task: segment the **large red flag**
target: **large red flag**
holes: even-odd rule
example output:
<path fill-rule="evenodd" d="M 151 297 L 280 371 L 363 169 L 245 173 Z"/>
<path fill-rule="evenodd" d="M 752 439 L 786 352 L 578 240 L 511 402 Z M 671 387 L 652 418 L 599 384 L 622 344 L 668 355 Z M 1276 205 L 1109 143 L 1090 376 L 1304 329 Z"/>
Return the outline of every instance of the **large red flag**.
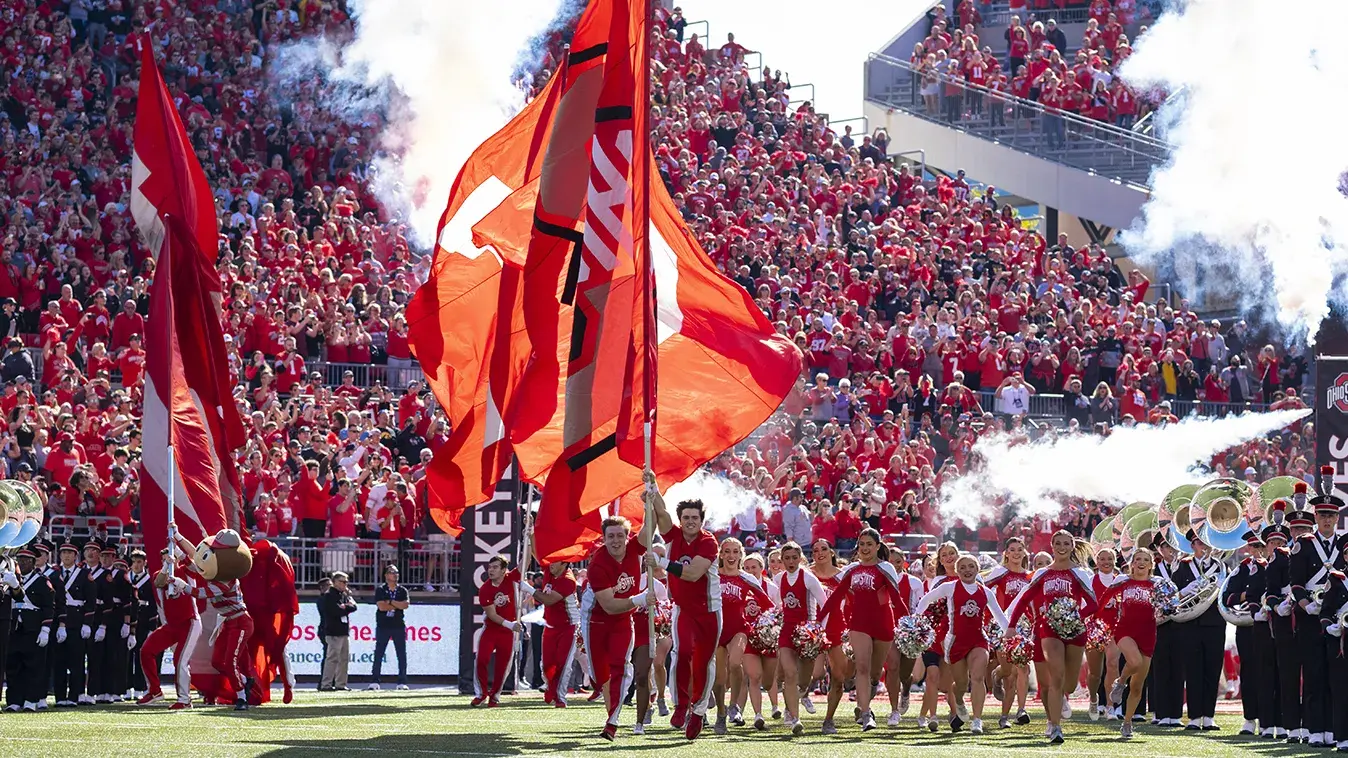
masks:
<path fill-rule="evenodd" d="M 230 456 L 245 441 L 242 424 L 233 398 L 219 313 L 212 297 L 221 288 L 215 269 L 217 230 L 210 191 L 178 115 L 156 67 L 147 44 L 142 49 L 142 67 L 134 140 L 132 203 L 141 235 L 157 258 L 146 331 L 141 517 L 150 562 L 159 563 L 159 551 L 167 544 L 168 492 L 173 489 L 175 521 L 184 537 L 195 542 L 226 527 L 242 531 L 237 469 Z M 176 457 L 172 472 L 167 458 L 170 446 Z"/>

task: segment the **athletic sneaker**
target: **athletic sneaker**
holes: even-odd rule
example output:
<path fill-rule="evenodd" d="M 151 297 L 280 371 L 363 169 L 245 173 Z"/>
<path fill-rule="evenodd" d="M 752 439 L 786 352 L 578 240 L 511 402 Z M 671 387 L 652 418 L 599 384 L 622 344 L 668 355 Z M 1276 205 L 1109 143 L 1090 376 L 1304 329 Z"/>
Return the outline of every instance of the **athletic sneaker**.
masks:
<path fill-rule="evenodd" d="M 1115 706 L 1119 706 L 1123 704 L 1125 688 L 1124 681 L 1120 678 L 1111 689 L 1109 696 L 1110 702 Z"/>
<path fill-rule="evenodd" d="M 411 688 L 406 684 L 398 684 L 395 689 L 399 691 L 407 691 Z"/>
<path fill-rule="evenodd" d="M 705 715 L 694 712 L 688 716 L 685 728 L 685 735 L 686 739 L 691 741 L 696 739 L 700 734 L 703 728 L 705 721 Z"/>
<path fill-rule="evenodd" d="M 634 735 L 640 736 L 645 734 L 645 725 L 642 723 L 638 723 L 633 726 L 633 731 Z"/>
<path fill-rule="evenodd" d="M 956 714 L 949 721 L 950 728 L 952 733 L 957 733 L 963 728 L 965 721 Z"/>
<path fill-rule="evenodd" d="M 1098 721 L 1104 709 L 1103 706 L 1093 705 L 1088 707 L 1087 715 L 1090 721 Z"/>
<path fill-rule="evenodd" d="M 1063 698 L 1063 704 L 1061 714 L 1061 718 L 1064 720 L 1069 720 L 1072 718 L 1073 712 L 1068 699 L 1065 695 Z"/>
<path fill-rule="evenodd" d="M 761 714 L 756 714 L 755 719 L 752 727 L 756 730 L 762 731 L 766 730 L 766 722 Z"/>
<path fill-rule="evenodd" d="M 931 733 L 937 733 L 939 730 L 939 724 L 937 718 L 933 718 L 929 720 L 927 725 L 928 729 Z"/>
<path fill-rule="evenodd" d="M 1024 710 L 1020 710 L 1017 714 L 1015 722 L 1018 725 L 1028 725 L 1031 721 L 1030 715 Z"/>
<path fill-rule="evenodd" d="M 728 710 L 728 720 L 730 724 L 737 726 L 744 726 L 744 720 L 743 715 L 738 706 L 731 705 Z"/>
<path fill-rule="evenodd" d="M 1005 716 L 999 717 L 998 725 L 1000 729 L 1005 729 L 1010 728 L 1011 724 L 1009 718 Z"/>
<path fill-rule="evenodd" d="M 899 726 L 901 719 L 901 714 L 897 711 L 892 711 L 888 717 L 887 724 L 890 727 L 895 727 Z"/>
<path fill-rule="evenodd" d="M 917 722 L 919 729 L 927 728 L 928 723 L 929 723 L 927 718 L 923 716 L 919 715 Z"/>
<path fill-rule="evenodd" d="M 1131 739 L 1133 736 L 1133 725 L 1129 722 L 1124 722 L 1121 726 L 1120 735 L 1122 739 Z"/>
<path fill-rule="evenodd" d="M 807 713 L 813 715 L 816 713 L 816 709 L 808 694 L 801 697 L 801 706 L 805 709 Z"/>
<path fill-rule="evenodd" d="M 185 702 L 183 701 L 177 701 L 170 705 L 169 709 L 170 711 L 187 710 L 191 709 L 192 705 L 190 701 Z"/>
<path fill-rule="evenodd" d="M 910 694 L 906 692 L 901 694 L 899 706 L 899 715 L 906 715 L 910 706 Z"/>
<path fill-rule="evenodd" d="M 770 716 L 774 720 L 781 720 L 783 717 L 783 713 L 781 709 L 775 706 L 774 706 Z"/>
<path fill-rule="evenodd" d="M 683 706 L 676 707 L 670 720 L 671 727 L 675 729 L 680 729 L 684 728 L 687 722 L 688 715 L 687 708 Z"/>
<path fill-rule="evenodd" d="M 863 719 L 861 723 L 862 732 L 874 730 L 877 725 L 873 713 L 868 711 L 863 715 Z"/>
<path fill-rule="evenodd" d="M 1064 740 L 1062 730 L 1060 726 L 1054 726 L 1052 729 L 1052 734 L 1049 739 L 1049 744 L 1062 744 Z"/>
<path fill-rule="evenodd" d="M 1005 700 L 1005 680 L 1000 677 L 994 677 L 992 692 L 993 695 L 999 702 Z"/>
<path fill-rule="evenodd" d="M 969 718 L 969 712 L 965 703 L 964 703 L 962 699 L 956 703 L 956 713 L 962 721 L 967 721 Z"/>
<path fill-rule="evenodd" d="M 164 697 L 162 691 L 158 690 L 147 692 L 147 693 L 139 698 L 136 702 L 137 705 L 146 705 L 163 699 Z M 62 703 L 58 703 L 58 705 L 62 705 Z"/>
<path fill-rule="evenodd" d="M 717 735 L 725 735 L 727 732 L 727 719 L 725 715 L 722 715 L 717 717 L 714 727 L 714 733 Z"/>
<path fill-rule="evenodd" d="M 976 718 L 971 721 L 970 730 L 971 734 L 976 735 L 982 735 L 984 732 L 983 723 L 981 719 Z"/>
<path fill-rule="evenodd" d="M 825 719 L 822 725 L 821 732 L 824 735 L 835 735 L 839 733 L 834 722 L 832 719 Z"/>
<path fill-rule="evenodd" d="M 603 739 L 611 742 L 615 740 L 617 727 L 612 724 L 606 724 L 600 735 Z"/>
<path fill-rule="evenodd" d="M 646 711 L 642 724 L 647 726 L 652 725 L 653 721 L 653 710 L 649 708 Z"/>
<path fill-rule="evenodd" d="M 366 688 L 367 691 L 380 691 L 381 687 L 379 683 L 370 683 Z"/>
<path fill-rule="evenodd" d="M 657 706 L 658 712 L 661 717 L 669 717 L 670 712 L 664 699 L 660 698 L 657 702 Z"/>
<path fill-rule="evenodd" d="M 800 721 L 796 721 L 792 726 L 792 736 L 802 736 L 804 733 L 804 726 Z"/>
<path fill-rule="evenodd" d="M 482 705 L 486 700 L 485 696 L 478 696 L 473 698 L 470 702 L 470 707 L 478 707 Z"/>

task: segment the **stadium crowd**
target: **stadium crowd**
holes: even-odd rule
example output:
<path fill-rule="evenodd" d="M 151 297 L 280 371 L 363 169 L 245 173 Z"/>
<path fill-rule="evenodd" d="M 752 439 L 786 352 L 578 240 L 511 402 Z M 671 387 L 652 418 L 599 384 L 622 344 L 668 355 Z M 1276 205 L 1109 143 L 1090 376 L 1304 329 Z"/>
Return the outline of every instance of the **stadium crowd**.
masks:
<path fill-rule="evenodd" d="M 280 43 L 321 32 L 340 38 L 352 29 L 342 0 L 8 0 L 0 17 L 5 94 L 0 117 L 0 170 L 7 184 L 0 290 L 5 474 L 43 482 L 55 517 L 98 517 L 135 535 L 145 326 L 153 261 L 136 236 L 129 206 L 139 33 L 148 33 L 217 199 L 226 334 L 249 441 L 239 454 L 249 526 L 265 536 L 401 540 L 440 532 L 423 511 L 422 470 L 450 432 L 409 353 L 403 304 L 426 274 L 429 260 L 409 245 L 406 227 L 374 198 L 367 180 L 369 152 L 381 125 L 375 114 L 357 124 L 324 109 L 322 82 L 307 82 L 281 99 L 268 84 L 270 57 Z M 1117 424 L 1167 423 L 1189 411 L 1214 413 L 1249 404 L 1295 405 L 1306 361 L 1261 343 L 1246 325 L 1203 321 L 1184 304 L 1157 299 L 1141 272 L 1122 273 L 1103 248 L 1046 239 L 993 189 L 889 160 L 887 134 L 837 133 L 808 102 L 792 107 L 789 78 L 780 70 L 751 68 L 733 34 L 719 48 L 687 31 L 678 9 L 659 12 L 653 117 L 660 171 L 704 248 L 805 352 L 808 369 L 779 413 L 747 444 L 718 458 L 713 467 L 782 505 L 771 518 L 735 525 L 759 540 L 829 538 L 846 549 L 867 522 L 888 534 L 945 532 L 934 506 L 942 481 L 970 467 L 973 442 L 987 434 L 1106 433 Z M 1302 428 L 1227 452 L 1213 463 L 1235 473 L 1304 473 L 1312 434 Z M 1085 531 L 1107 509 L 1081 502 L 1054 523 L 992 523 L 956 536 L 971 544 L 1023 529 L 1046 540 L 1060 524 Z M 978 51 L 978 40 L 958 31 L 932 33 L 949 49 Z M 1060 419 L 1031 413 L 1035 395 L 1062 395 Z M 1115 64 L 1127 42 L 1102 32 L 1099 55 Z"/>

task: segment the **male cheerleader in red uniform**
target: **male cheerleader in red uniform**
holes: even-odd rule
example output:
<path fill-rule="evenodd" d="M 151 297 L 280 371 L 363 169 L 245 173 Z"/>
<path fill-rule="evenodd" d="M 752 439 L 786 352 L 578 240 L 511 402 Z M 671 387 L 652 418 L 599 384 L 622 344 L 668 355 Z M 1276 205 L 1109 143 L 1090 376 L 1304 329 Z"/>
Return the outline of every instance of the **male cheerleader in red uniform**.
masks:
<path fill-rule="evenodd" d="M 515 647 L 518 613 L 516 597 L 520 575 L 518 568 L 508 571 L 506 559 L 498 554 L 487 562 L 487 580 L 479 590 L 478 603 L 484 610 L 485 616 L 483 627 L 477 643 L 475 677 L 475 696 L 471 703 L 474 708 L 487 701 L 488 707 L 498 707 L 500 693 L 511 663 L 515 657 Z"/>
<path fill-rule="evenodd" d="M 588 584 L 581 602 L 582 635 L 590 667 L 590 675 L 595 687 L 601 690 L 608 716 L 601 737 L 610 741 L 615 739 L 623 700 L 632 680 L 633 625 L 632 620 L 633 610 L 638 607 L 649 607 L 655 595 L 638 591 L 642 557 L 648 549 L 644 530 L 632 535 L 630 521 L 620 516 L 606 518 L 602 523 L 603 545 L 591 555 L 587 573 Z"/>
<path fill-rule="evenodd" d="M 650 567 L 662 567 L 667 571 L 669 591 L 674 604 L 672 626 L 676 703 L 670 724 L 676 728 L 684 727 L 686 739 L 696 739 L 703 727 L 713 688 L 715 654 L 721 631 L 721 593 L 716 562 L 719 550 L 715 536 L 702 529 L 704 506 L 701 500 L 684 500 L 676 506 L 679 523 L 675 526 L 660 494 L 652 489 L 653 506 L 658 528 L 667 546 L 667 556 L 648 555 L 646 560 Z"/>
<path fill-rule="evenodd" d="M 544 607 L 545 628 L 543 633 L 541 663 L 546 684 L 543 702 L 565 708 L 569 685 L 569 674 L 575 653 L 576 627 L 579 620 L 579 609 L 576 594 L 577 587 L 575 578 L 566 562 L 555 562 L 547 566 L 542 587 L 534 592 L 534 600 Z"/>
<path fill-rule="evenodd" d="M 174 651 L 176 702 L 170 706 L 170 710 L 181 710 L 191 708 L 189 659 L 201 633 L 201 624 L 196 602 L 186 581 L 172 576 L 170 551 L 166 549 L 160 552 L 163 557 L 163 567 L 153 580 L 160 625 L 149 634 L 140 651 L 142 669 L 147 683 L 147 693 L 137 700 L 137 705 L 146 705 L 163 699 L 159 673 L 158 657 L 171 647 Z"/>

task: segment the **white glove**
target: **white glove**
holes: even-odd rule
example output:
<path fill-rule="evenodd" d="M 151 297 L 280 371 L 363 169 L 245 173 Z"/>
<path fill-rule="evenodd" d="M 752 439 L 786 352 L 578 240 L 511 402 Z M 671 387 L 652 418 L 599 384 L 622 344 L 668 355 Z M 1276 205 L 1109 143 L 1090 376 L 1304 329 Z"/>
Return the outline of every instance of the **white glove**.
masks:
<path fill-rule="evenodd" d="M 137 640 L 135 635 L 129 635 L 126 640 L 128 650 L 133 650 L 137 644 Z"/>
<path fill-rule="evenodd" d="M 641 608 L 647 604 L 647 592 L 643 591 L 629 598 L 635 608 Z"/>
<path fill-rule="evenodd" d="M 129 624 L 124 623 L 121 627 L 120 632 L 120 637 L 127 638 L 130 634 L 130 628 Z"/>
<path fill-rule="evenodd" d="M 1337 637 L 1341 636 L 1342 629 L 1339 623 L 1335 623 L 1328 626 L 1325 631 L 1329 634 Z"/>
<path fill-rule="evenodd" d="M 1317 615 L 1321 609 L 1320 602 L 1312 601 L 1307 604 L 1304 610 L 1308 615 Z"/>
<path fill-rule="evenodd" d="M 43 627 L 40 631 L 37 640 L 38 647 L 45 648 L 49 641 L 50 629 L 47 627 Z"/>
<path fill-rule="evenodd" d="M 173 586 L 176 590 L 178 594 L 182 594 L 188 591 L 188 583 L 183 579 L 176 576 L 173 580 Z"/>
<path fill-rule="evenodd" d="M 58 627 L 56 637 L 58 644 L 64 643 L 67 638 L 67 629 L 63 626 Z"/>
<path fill-rule="evenodd" d="M 512 632 L 517 630 L 518 626 L 517 622 L 509 620 L 503 620 L 503 626 Z"/>
<path fill-rule="evenodd" d="M 1180 597 L 1189 597 L 1197 593 L 1200 584 L 1196 582 L 1188 585 L 1178 593 Z"/>
<path fill-rule="evenodd" d="M 85 624 L 81 626 L 80 633 L 80 637 L 86 640 L 90 638 L 92 631 L 90 625 Z"/>
<path fill-rule="evenodd" d="M 16 575 L 11 571 L 5 571 L 3 575 L 0 579 L 6 585 L 12 589 L 19 587 L 19 581 Z"/>
<path fill-rule="evenodd" d="M 1261 609 L 1256 611 L 1253 616 L 1254 620 L 1260 622 L 1267 621 L 1268 617 L 1267 610 Z"/>
<path fill-rule="evenodd" d="M 94 637 L 94 642 L 101 642 L 105 639 L 106 633 L 106 625 L 100 625 L 95 632 Z"/>
<path fill-rule="evenodd" d="M 1283 600 L 1276 608 L 1277 615 L 1284 617 L 1290 616 L 1292 612 L 1292 605 L 1290 600 Z"/>

